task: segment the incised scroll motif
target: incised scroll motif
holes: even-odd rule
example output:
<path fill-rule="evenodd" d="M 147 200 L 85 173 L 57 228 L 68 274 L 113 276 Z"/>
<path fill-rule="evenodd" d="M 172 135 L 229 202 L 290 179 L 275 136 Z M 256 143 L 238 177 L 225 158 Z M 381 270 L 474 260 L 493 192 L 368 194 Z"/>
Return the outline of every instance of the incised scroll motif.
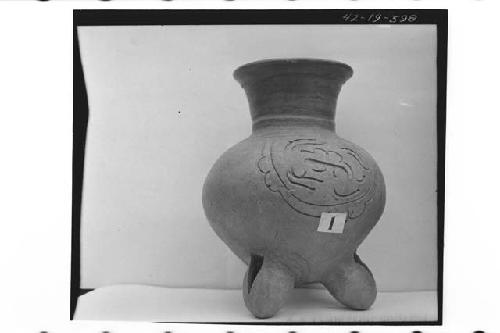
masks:
<path fill-rule="evenodd" d="M 333 148 L 326 142 L 315 138 L 299 138 L 297 139 L 284 139 L 267 142 L 263 147 L 262 154 L 257 164 L 259 169 L 264 175 L 265 184 L 272 192 L 278 192 L 288 205 L 300 214 L 313 217 L 320 217 L 323 212 L 346 212 L 348 220 L 355 219 L 363 214 L 368 204 L 373 200 L 376 186 L 373 173 L 362 155 L 354 150 L 352 146 L 347 144 Z"/>

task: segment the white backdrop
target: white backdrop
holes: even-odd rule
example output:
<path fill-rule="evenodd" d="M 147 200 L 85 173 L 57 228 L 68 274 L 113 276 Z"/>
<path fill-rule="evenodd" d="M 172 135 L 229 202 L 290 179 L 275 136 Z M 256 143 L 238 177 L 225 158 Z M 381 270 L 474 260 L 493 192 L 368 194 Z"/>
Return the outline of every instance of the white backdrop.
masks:
<path fill-rule="evenodd" d="M 387 189 L 386 210 L 381 220 L 359 249 L 359 254 L 373 271 L 380 290 L 432 290 L 436 288 L 437 263 L 436 244 L 436 67 L 436 37 L 434 26 L 333 26 L 223 26 L 87 27 L 79 29 L 82 57 L 89 98 L 90 114 L 85 168 L 82 219 L 82 288 L 90 288 L 119 283 L 135 283 L 182 287 L 240 288 L 245 268 L 215 235 L 204 216 L 201 203 L 201 186 L 211 165 L 223 151 L 250 134 L 251 122 L 244 92 L 232 77 L 233 69 L 245 63 L 266 58 L 299 57 L 324 58 L 346 62 L 354 68 L 354 75 L 340 92 L 336 121 L 338 134 L 360 145 L 372 154 L 384 173 Z"/>

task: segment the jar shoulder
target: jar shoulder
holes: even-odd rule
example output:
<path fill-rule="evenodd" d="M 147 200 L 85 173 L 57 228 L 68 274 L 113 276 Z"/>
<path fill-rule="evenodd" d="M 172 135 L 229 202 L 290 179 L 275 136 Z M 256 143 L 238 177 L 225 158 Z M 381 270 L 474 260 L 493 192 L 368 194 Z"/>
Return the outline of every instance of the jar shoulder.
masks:
<path fill-rule="evenodd" d="M 335 132 L 322 129 L 310 129 L 306 130 L 284 131 L 255 133 L 244 140 L 235 145 L 225 153 L 226 157 L 231 157 L 231 155 L 240 155 L 241 158 L 249 158 L 263 155 L 267 149 L 272 156 L 280 156 L 285 155 L 289 157 L 295 157 L 299 161 L 304 161 L 313 162 L 317 160 L 323 160 L 323 162 L 334 161 L 340 160 L 350 165 L 349 160 L 354 160 L 352 164 L 356 164 L 363 169 L 371 169 L 377 173 L 381 173 L 376 161 L 368 151 L 355 143 L 339 136 Z M 288 158 L 288 162 L 293 162 Z"/>
<path fill-rule="evenodd" d="M 330 131 L 311 130 L 301 131 L 282 131 L 274 133 L 256 133 L 232 147 L 221 156 L 213 167 L 220 175 L 226 177 L 230 174 L 234 177 L 241 179 L 246 179 L 265 176 L 266 186 L 272 189 L 280 187 L 291 188 L 296 193 L 308 196 L 312 193 L 323 198 L 327 194 L 333 189 L 337 192 L 332 200 L 343 201 L 360 197 L 370 191 L 376 183 L 380 189 L 385 187 L 382 173 L 375 160 L 367 151 L 350 141 L 342 138 Z"/>

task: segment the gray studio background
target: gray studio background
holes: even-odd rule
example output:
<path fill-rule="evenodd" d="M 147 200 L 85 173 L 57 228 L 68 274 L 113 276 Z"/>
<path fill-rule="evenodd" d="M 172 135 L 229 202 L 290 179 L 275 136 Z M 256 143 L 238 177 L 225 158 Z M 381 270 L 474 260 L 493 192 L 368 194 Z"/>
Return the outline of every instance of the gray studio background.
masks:
<path fill-rule="evenodd" d="M 377 161 L 384 173 L 387 189 L 387 202 L 384 216 L 359 249 L 359 254 L 372 270 L 381 291 L 434 290 L 437 284 L 436 159 L 436 29 L 431 25 L 379 26 L 302 26 L 193 26 L 81 27 L 79 31 L 82 58 L 89 99 L 90 113 L 86 153 L 82 215 L 81 288 L 94 288 L 110 284 L 131 283 L 175 287 L 240 288 L 245 267 L 214 234 L 204 216 L 201 203 L 201 189 L 205 176 L 215 160 L 228 148 L 251 134 L 251 121 L 244 92 L 232 77 L 233 69 L 245 63 L 266 58 L 309 57 L 343 61 L 353 67 L 354 75 L 342 88 L 337 109 L 337 133 L 368 150 Z"/>

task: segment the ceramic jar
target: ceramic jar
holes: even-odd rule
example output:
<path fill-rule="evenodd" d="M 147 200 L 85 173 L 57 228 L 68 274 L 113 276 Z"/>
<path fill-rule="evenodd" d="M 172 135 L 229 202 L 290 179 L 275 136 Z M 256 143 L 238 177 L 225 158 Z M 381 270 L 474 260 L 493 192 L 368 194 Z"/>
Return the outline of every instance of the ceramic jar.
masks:
<path fill-rule="evenodd" d="M 319 282 L 341 303 L 352 309 L 368 309 L 374 301 L 377 291 L 372 273 L 356 254 L 357 248 L 381 217 L 385 202 L 385 187 L 382 174 L 374 159 L 363 149 L 336 134 L 334 121 L 338 95 L 342 86 L 353 74 L 351 67 L 339 62 L 310 59 L 262 60 L 244 65 L 235 71 L 234 76 L 246 92 L 253 122 L 251 135 L 225 152 L 216 162 L 207 176 L 203 190 L 203 204 L 207 218 L 215 232 L 239 258 L 249 265 L 243 281 L 243 296 L 247 308 L 258 318 L 270 318 L 280 309 L 293 288 L 305 284 Z"/>

